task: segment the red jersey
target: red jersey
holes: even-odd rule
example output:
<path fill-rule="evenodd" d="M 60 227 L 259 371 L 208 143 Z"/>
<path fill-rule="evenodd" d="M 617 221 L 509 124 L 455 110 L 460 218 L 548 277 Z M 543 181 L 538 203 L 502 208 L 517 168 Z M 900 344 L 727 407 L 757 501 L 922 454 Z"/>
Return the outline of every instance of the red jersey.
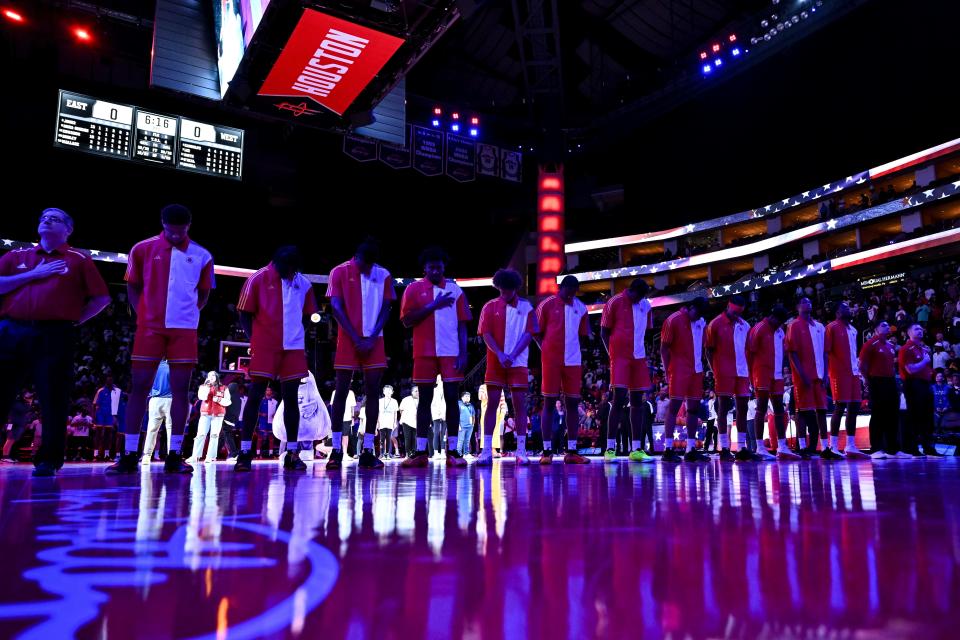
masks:
<path fill-rule="evenodd" d="M 630 300 L 625 291 L 612 297 L 604 306 L 600 325 L 612 332 L 609 341 L 610 355 L 611 359 L 623 358 L 628 359 L 646 359 L 645 346 L 645 334 L 647 327 L 652 324 L 651 318 L 652 308 L 650 301 L 645 298 L 634 304 Z"/>

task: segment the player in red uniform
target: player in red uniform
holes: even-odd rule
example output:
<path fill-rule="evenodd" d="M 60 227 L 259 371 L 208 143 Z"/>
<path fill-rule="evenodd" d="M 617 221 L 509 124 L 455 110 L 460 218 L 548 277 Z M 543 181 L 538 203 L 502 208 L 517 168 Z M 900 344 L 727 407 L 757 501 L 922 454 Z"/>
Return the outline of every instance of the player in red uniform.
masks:
<path fill-rule="evenodd" d="M 779 303 L 772 308 L 770 314 L 755 325 L 751 330 L 748 338 L 747 353 L 751 375 L 751 380 L 757 399 L 756 419 L 759 425 L 765 419 L 769 403 L 773 407 L 775 431 L 778 439 L 777 456 L 778 460 L 799 460 L 800 456 L 791 451 L 786 442 L 786 415 L 784 407 L 784 392 L 783 365 L 785 350 L 785 334 L 783 327 L 788 317 L 787 310 Z"/>
<path fill-rule="evenodd" d="M 670 403 L 665 419 L 665 449 L 661 461 L 675 463 L 684 460 L 688 462 L 707 462 L 708 457 L 695 449 L 696 435 L 699 422 L 700 403 L 703 393 L 703 337 L 705 323 L 703 316 L 708 308 L 708 301 L 701 296 L 688 302 L 665 321 L 661 331 L 661 358 L 667 374 Z M 681 458 L 673 448 L 674 432 L 677 415 L 686 402 L 687 421 L 686 454 Z"/>
<path fill-rule="evenodd" d="M 846 411 L 846 427 L 847 439 L 844 453 L 848 459 L 865 459 L 869 457 L 855 445 L 856 420 L 862 398 L 862 394 L 857 345 L 857 330 L 852 324 L 853 315 L 848 304 L 841 302 L 836 311 L 836 319 L 826 327 L 824 345 L 828 363 L 828 369 L 835 409 L 831 419 L 831 431 L 828 444 L 829 449 L 836 454 L 841 421 Z"/>

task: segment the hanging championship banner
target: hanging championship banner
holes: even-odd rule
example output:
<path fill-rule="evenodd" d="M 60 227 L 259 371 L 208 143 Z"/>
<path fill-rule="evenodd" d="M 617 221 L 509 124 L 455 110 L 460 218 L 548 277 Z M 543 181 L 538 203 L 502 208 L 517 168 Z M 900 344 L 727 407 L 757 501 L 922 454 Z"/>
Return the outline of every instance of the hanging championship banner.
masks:
<path fill-rule="evenodd" d="M 477 146 L 477 174 L 495 177 L 499 176 L 500 149 L 493 145 L 479 143 Z"/>
<path fill-rule="evenodd" d="M 405 141 L 403 145 L 399 145 L 383 142 L 379 142 L 379 158 L 381 162 L 394 169 L 403 169 L 411 167 L 411 161 L 410 126 L 406 127 Z"/>
<path fill-rule="evenodd" d="M 468 182 L 476 179 L 476 144 L 471 138 L 463 137 L 448 133 L 446 149 L 446 174 L 458 182 Z"/>
<path fill-rule="evenodd" d="M 441 175 L 443 171 L 443 145 L 444 137 L 442 132 L 420 127 L 413 127 L 413 165 L 415 169 L 425 175 L 432 176 Z"/>
<path fill-rule="evenodd" d="M 377 156 L 377 141 L 367 138 L 349 135 L 344 135 L 343 148 L 344 153 L 354 159 L 361 162 L 368 162 L 376 160 Z"/>
<path fill-rule="evenodd" d="M 501 176 L 503 179 L 515 182 L 522 182 L 522 153 L 501 149 Z"/>

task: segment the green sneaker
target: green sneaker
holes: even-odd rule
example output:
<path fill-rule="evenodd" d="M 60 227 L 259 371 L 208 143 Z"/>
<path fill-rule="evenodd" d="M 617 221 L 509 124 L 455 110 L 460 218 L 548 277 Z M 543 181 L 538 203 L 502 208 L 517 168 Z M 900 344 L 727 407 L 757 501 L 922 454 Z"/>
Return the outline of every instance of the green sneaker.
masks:
<path fill-rule="evenodd" d="M 629 453 L 629 460 L 634 462 L 649 463 L 654 462 L 655 458 L 649 455 L 643 450 L 636 450 Z"/>
<path fill-rule="evenodd" d="M 607 449 L 603 455 L 605 462 L 612 462 L 616 461 L 617 456 L 616 455 L 616 451 L 612 449 Z"/>

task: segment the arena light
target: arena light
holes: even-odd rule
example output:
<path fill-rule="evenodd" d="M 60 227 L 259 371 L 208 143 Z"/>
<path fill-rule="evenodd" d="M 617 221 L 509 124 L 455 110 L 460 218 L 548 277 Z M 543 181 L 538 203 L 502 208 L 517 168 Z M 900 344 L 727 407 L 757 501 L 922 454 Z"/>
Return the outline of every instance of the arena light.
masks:
<path fill-rule="evenodd" d="M 6 19 L 12 22 L 23 23 L 24 19 L 23 15 L 11 9 L 4 9 L 3 14 Z"/>
<path fill-rule="evenodd" d="M 474 127 L 471 127 L 469 131 L 469 135 L 472 137 L 477 137 L 478 135 L 478 129 Z"/>
<path fill-rule="evenodd" d="M 712 49 L 713 53 L 718 53 L 720 50 L 720 45 L 718 44 L 714 44 L 713 46 L 712 44 Z"/>
<path fill-rule="evenodd" d="M 456 132 L 454 133 L 459 132 L 461 126 L 457 123 L 453 123 L 452 125 L 451 123 L 451 131 Z"/>
<path fill-rule="evenodd" d="M 434 107 L 433 112 L 434 116 L 438 116 L 442 115 L 442 108 L 438 107 Z"/>
<path fill-rule="evenodd" d="M 706 64 L 705 66 L 704 64 L 702 70 L 704 74 L 709 74 L 711 73 L 713 69 L 711 65 L 710 64 Z"/>
<path fill-rule="evenodd" d="M 733 48 L 731 52 L 732 56 L 736 57 L 740 55 L 741 54 L 741 50 L 738 48 Z"/>
<path fill-rule="evenodd" d="M 320 322 L 321 318 L 320 314 L 315 312 L 316 313 L 311 314 L 310 319 L 312 323 L 317 324 Z"/>
<path fill-rule="evenodd" d="M 454 120 L 459 120 L 460 116 L 459 112 L 454 112 L 451 114 L 451 118 Z"/>
<path fill-rule="evenodd" d="M 714 60 L 714 65 L 715 67 L 719 67 L 722 66 L 723 62 L 722 59 L 718 58 Z"/>
<path fill-rule="evenodd" d="M 74 26 L 71 31 L 74 37 L 79 41 L 84 43 L 88 43 L 92 42 L 93 38 L 90 31 L 86 28 L 81 26 Z"/>
<path fill-rule="evenodd" d="M 436 128 L 439 128 L 441 124 L 439 119 L 433 119 L 432 122 L 432 126 Z"/>
<path fill-rule="evenodd" d="M 737 38 L 735 34 L 731 34 L 728 39 L 729 42 L 733 43 L 737 41 Z"/>
<path fill-rule="evenodd" d="M 706 60 L 708 57 L 707 51 L 706 53 L 705 51 L 700 53 L 700 59 L 702 60 Z"/>

